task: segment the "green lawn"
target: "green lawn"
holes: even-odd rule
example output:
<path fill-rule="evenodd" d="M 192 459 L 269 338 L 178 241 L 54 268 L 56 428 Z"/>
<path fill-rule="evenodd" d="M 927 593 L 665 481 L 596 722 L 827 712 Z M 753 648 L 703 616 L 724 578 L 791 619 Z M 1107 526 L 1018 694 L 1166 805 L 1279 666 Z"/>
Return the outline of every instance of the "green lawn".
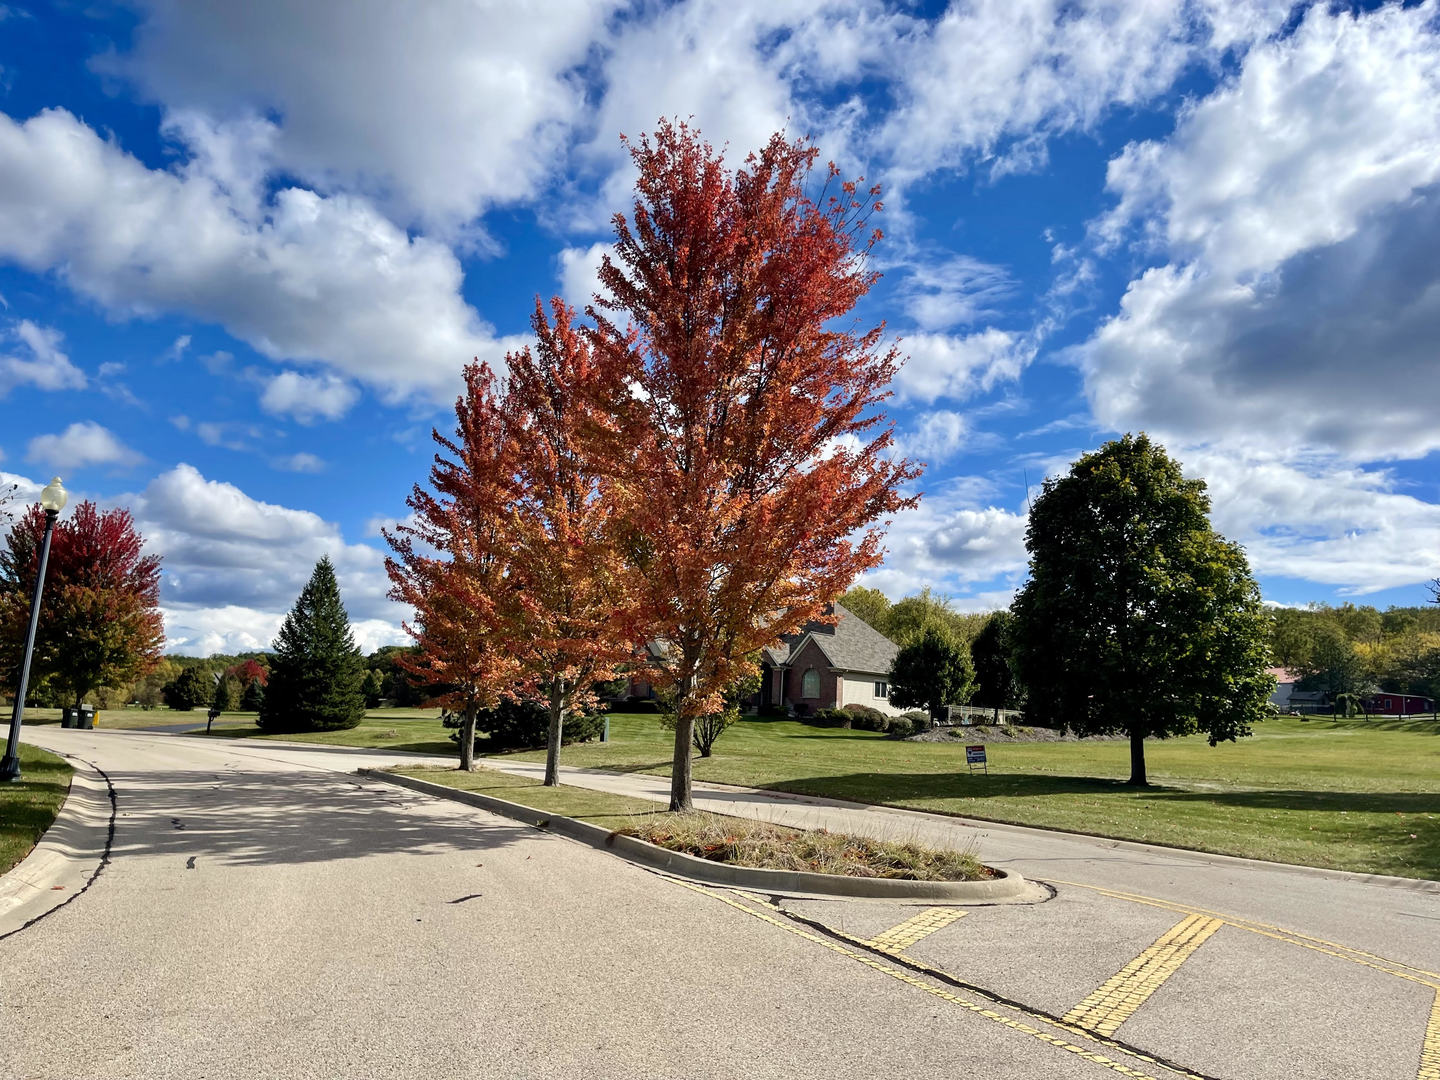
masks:
<path fill-rule="evenodd" d="M 369 711 L 357 727 L 340 731 L 265 735 L 255 724 L 254 714 L 222 714 L 209 734 L 213 738 L 252 738 L 403 751 L 429 754 L 458 755 L 458 749 L 439 720 L 439 710 L 405 709 L 375 709 Z M 206 732 L 200 731 L 191 734 L 205 738 Z M 204 712 L 199 712 L 199 722 L 204 723 Z"/>
<path fill-rule="evenodd" d="M 128 730 L 176 725 L 205 724 L 208 710 L 201 708 L 188 711 L 177 711 L 166 708 L 146 709 L 128 707 L 96 710 L 96 727 L 102 729 Z M 59 726 L 62 709 L 27 707 L 24 717 L 24 726 Z M 218 722 L 243 723 L 253 726 L 254 713 L 225 713 Z"/>
<path fill-rule="evenodd" d="M 71 766 L 54 754 L 22 743 L 18 750 L 22 776 L 19 782 L 0 785 L 0 873 L 4 873 L 26 856 L 54 820 L 68 792 L 72 771 Z"/>
<path fill-rule="evenodd" d="M 566 785 L 546 787 L 538 780 L 482 768 L 468 773 L 452 767 L 419 766 L 392 769 L 397 773 L 522 804 L 545 812 L 592 822 L 614 829 L 629 823 L 637 816 L 662 813 L 665 805 L 653 801 Z"/>
<path fill-rule="evenodd" d="M 712 759 L 695 759 L 695 779 L 774 789 L 1053 828 L 1273 860 L 1401 876 L 1440 878 L 1440 725 L 1432 721 L 1268 721 L 1249 739 L 1212 748 L 1200 737 L 1147 743 L 1151 789 L 1128 789 L 1128 744 L 1121 742 L 990 744 L 990 776 L 967 773 L 963 744 L 893 741 L 875 733 L 811 727 L 790 721 L 745 720 L 724 734 Z M 566 765 L 669 774 L 670 738 L 649 715 L 617 714 L 611 716 L 611 743 L 568 746 L 562 759 Z M 541 761 L 543 752 L 525 752 L 516 758 Z"/>

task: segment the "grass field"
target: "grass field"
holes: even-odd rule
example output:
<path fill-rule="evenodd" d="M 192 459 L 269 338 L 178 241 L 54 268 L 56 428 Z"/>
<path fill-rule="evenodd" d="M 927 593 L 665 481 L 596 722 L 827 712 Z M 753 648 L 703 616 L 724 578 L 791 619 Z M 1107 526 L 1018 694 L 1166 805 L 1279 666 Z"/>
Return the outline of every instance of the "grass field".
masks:
<path fill-rule="evenodd" d="M 27 855 L 55 818 L 68 792 L 72 771 L 71 766 L 56 755 L 22 743 L 18 749 L 21 771 L 21 782 L 0 785 L 0 875 L 7 871 Z"/>
<path fill-rule="evenodd" d="M 722 736 L 713 758 L 695 760 L 696 779 L 796 792 L 1333 868 L 1440 879 L 1440 725 L 1431 720 L 1381 721 L 1284 718 L 1266 722 L 1252 738 L 1210 749 L 1200 737 L 1147 743 L 1151 789 L 1128 789 L 1128 746 L 1125 742 L 990 743 L 990 776 L 967 773 L 962 738 L 953 744 L 894 741 L 874 733 L 812 727 L 789 721 L 746 719 Z M 373 710 L 355 730 L 313 734 L 261 736 L 250 714 L 225 714 L 211 737 L 255 737 L 448 755 L 456 752 L 433 710 Z M 566 747 L 562 760 L 568 765 L 668 775 L 671 739 L 653 715 L 617 713 L 611 716 L 611 742 Z M 170 722 L 204 722 L 204 712 L 118 710 L 101 713 L 101 728 L 157 726 Z M 40 722 L 58 722 L 58 710 L 33 710 Z M 526 752 L 516 757 L 540 761 L 543 752 Z"/>
<path fill-rule="evenodd" d="M 449 732 L 440 723 L 438 709 L 370 709 L 357 727 L 341 731 L 266 735 L 256 726 L 254 713 L 222 714 L 209 734 L 210 738 L 257 738 L 433 754 L 454 755 L 458 753 L 456 744 L 448 739 Z M 205 713 L 197 711 L 199 723 L 204 724 Z M 200 731 L 192 734 L 205 738 L 206 732 Z"/>
<path fill-rule="evenodd" d="M 990 744 L 990 775 L 968 774 L 963 744 L 893 741 L 875 733 L 812 727 L 789 721 L 745 720 L 724 734 L 712 759 L 695 759 L 694 778 L 1066 830 L 1272 860 L 1402 876 L 1440 878 L 1440 726 L 1431 721 L 1285 720 L 1268 721 L 1249 739 L 1212 748 L 1200 737 L 1147 743 L 1150 789 L 1128 789 L 1128 746 L 1124 741 Z M 668 775 L 671 738 L 651 715 L 613 714 L 610 743 L 569 746 L 561 759 L 568 765 Z M 541 752 L 525 752 L 515 757 L 540 761 Z"/>

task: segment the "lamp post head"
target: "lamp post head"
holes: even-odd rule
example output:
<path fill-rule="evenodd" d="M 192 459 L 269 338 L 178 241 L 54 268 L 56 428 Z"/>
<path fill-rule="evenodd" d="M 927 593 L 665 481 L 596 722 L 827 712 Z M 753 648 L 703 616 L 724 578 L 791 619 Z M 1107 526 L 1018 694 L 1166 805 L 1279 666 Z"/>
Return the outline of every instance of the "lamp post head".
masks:
<path fill-rule="evenodd" d="M 66 505 L 68 496 L 59 477 L 55 477 L 42 491 L 40 497 L 40 505 L 49 514 L 58 514 Z"/>

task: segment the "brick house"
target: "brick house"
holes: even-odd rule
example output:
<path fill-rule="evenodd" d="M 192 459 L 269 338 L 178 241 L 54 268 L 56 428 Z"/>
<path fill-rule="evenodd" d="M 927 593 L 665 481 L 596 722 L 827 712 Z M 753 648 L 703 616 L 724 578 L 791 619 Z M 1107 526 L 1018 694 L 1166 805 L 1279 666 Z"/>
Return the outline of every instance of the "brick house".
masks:
<path fill-rule="evenodd" d="M 766 705 L 786 707 L 798 713 L 811 714 L 820 709 L 855 704 L 867 705 L 893 716 L 905 711 L 889 703 L 889 673 L 899 646 L 836 602 L 832 611 L 837 618 L 834 626 L 813 622 L 805 625 L 798 633 L 786 636 L 778 648 L 763 650 L 761 662 L 762 674 L 760 701 Z"/>

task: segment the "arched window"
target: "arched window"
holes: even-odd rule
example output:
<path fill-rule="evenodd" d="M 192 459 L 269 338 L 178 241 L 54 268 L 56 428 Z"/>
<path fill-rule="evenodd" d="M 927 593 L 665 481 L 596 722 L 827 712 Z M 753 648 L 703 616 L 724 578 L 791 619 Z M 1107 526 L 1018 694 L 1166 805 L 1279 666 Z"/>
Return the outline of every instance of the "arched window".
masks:
<path fill-rule="evenodd" d="M 818 699 L 820 695 L 820 679 L 819 672 L 813 668 L 805 670 L 802 682 L 802 697 L 808 699 Z"/>

